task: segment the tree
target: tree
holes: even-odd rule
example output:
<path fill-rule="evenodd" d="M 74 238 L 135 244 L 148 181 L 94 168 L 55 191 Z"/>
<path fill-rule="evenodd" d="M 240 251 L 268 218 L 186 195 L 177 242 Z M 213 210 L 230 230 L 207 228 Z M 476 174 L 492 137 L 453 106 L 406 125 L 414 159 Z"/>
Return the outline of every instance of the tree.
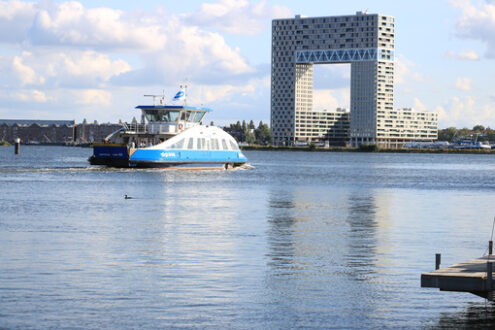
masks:
<path fill-rule="evenodd" d="M 267 124 L 263 124 L 262 120 L 260 122 L 257 129 L 255 130 L 256 142 L 260 144 L 266 144 L 270 143 L 271 139 L 270 130 Z"/>
<path fill-rule="evenodd" d="M 446 141 L 451 142 L 457 134 L 457 129 L 454 127 L 448 127 L 450 128 L 443 129 L 438 131 L 438 140 L 442 141 Z"/>
<path fill-rule="evenodd" d="M 254 133 L 252 131 L 248 129 L 245 134 L 245 138 L 244 141 L 249 144 L 254 144 L 256 142 L 256 138 Z"/>
<path fill-rule="evenodd" d="M 475 131 L 484 131 L 485 129 L 486 128 L 482 125 L 478 125 L 480 124 L 476 125 L 475 125 L 472 130 Z"/>
<path fill-rule="evenodd" d="M 251 129 L 255 129 L 255 126 L 253 120 L 251 120 L 248 125 L 248 128 Z"/>

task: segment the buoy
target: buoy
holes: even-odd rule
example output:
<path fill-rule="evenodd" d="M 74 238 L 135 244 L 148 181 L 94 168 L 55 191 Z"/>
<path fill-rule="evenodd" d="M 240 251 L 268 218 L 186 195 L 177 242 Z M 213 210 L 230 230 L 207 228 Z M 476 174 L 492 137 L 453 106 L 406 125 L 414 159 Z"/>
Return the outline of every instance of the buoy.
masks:
<path fill-rule="evenodd" d="M 21 142 L 20 138 L 16 138 L 15 141 L 15 153 L 17 156 L 20 152 L 20 140 Z"/>

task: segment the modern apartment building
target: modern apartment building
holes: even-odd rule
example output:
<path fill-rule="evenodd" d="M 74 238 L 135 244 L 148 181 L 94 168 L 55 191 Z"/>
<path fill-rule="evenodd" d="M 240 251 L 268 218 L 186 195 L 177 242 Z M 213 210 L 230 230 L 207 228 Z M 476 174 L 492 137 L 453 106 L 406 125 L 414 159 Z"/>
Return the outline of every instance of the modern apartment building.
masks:
<path fill-rule="evenodd" d="M 297 142 L 306 142 L 304 143 L 316 142 L 323 143 L 328 142 L 329 145 L 345 146 L 348 141 L 350 125 L 350 121 L 349 110 L 338 108 L 337 110 L 332 112 L 324 110 L 322 111 L 298 111 L 295 116 Z"/>
<path fill-rule="evenodd" d="M 307 127 L 302 127 L 303 123 L 299 119 L 303 113 L 313 112 L 313 65 L 318 64 L 347 63 L 351 64 L 350 95 L 350 123 L 349 142 L 355 146 L 364 143 L 374 143 L 385 145 L 403 143 L 400 134 L 390 129 L 398 126 L 384 121 L 394 119 L 387 114 L 394 111 L 394 54 L 395 20 L 390 16 L 357 12 L 356 15 L 302 18 L 298 15 L 294 18 L 273 20 L 272 25 L 271 109 L 271 128 L 274 144 L 291 144 L 308 138 L 303 133 Z"/>
<path fill-rule="evenodd" d="M 381 140 L 381 144 L 385 147 L 392 148 L 401 148 L 404 144 L 413 140 L 418 141 L 430 141 L 437 140 L 438 136 L 438 114 L 431 112 L 419 112 L 409 108 L 405 108 L 386 112 L 387 113 L 378 115 L 378 133 L 385 131 L 389 138 Z"/>

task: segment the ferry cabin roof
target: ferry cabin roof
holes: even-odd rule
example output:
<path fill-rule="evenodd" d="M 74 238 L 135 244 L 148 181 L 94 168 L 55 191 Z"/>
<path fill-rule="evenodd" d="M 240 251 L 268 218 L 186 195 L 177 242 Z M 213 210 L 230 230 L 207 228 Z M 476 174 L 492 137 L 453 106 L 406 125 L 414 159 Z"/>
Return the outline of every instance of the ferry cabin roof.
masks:
<path fill-rule="evenodd" d="M 200 108 L 184 106 L 171 106 L 155 105 L 149 106 L 138 106 L 135 108 L 142 110 L 143 113 L 148 122 L 169 122 L 171 123 L 181 121 L 193 122 L 198 123 L 202 120 L 206 113 L 211 112 L 211 109 L 205 108 Z"/>

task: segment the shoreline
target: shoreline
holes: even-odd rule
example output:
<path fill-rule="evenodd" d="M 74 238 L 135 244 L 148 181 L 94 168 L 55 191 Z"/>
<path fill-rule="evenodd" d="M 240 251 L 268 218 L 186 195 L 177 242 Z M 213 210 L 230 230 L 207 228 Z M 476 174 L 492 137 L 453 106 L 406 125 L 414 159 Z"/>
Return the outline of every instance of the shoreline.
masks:
<path fill-rule="evenodd" d="M 380 148 L 371 150 L 367 149 L 344 147 L 332 147 L 328 148 L 318 147 L 307 147 L 279 146 L 263 146 L 254 145 L 250 146 L 240 146 L 240 150 L 269 151 L 280 151 L 303 152 L 348 152 L 371 153 L 418 153 L 441 154 L 495 154 L 495 149 L 488 150 L 484 149 L 411 149 L 388 149 Z M 23 146 L 61 146 L 85 148 L 92 148 L 92 143 L 73 145 L 58 144 L 54 143 L 52 144 L 20 144 Z M 0 147 L 8 147 L 14 145 L 8 144 L 0 144 Z"/>
<path fill-rule="evenodd" d="M 379 148 L 375 150 L 365 150 L 357 148 L 341 147 L 335 147 L 325 148 L 317 147 L 313 148 L 307 147 L 273 146 L 242 146 L 241 150 L 277 151 L 309 152 L 317 151 L 318 152 L 350 152 L 373 153 L 419 153 L 442 154 L 495 154 L 495 149 L 488 150 L 484 149 L 413 149 L 387 149 Z"/>

